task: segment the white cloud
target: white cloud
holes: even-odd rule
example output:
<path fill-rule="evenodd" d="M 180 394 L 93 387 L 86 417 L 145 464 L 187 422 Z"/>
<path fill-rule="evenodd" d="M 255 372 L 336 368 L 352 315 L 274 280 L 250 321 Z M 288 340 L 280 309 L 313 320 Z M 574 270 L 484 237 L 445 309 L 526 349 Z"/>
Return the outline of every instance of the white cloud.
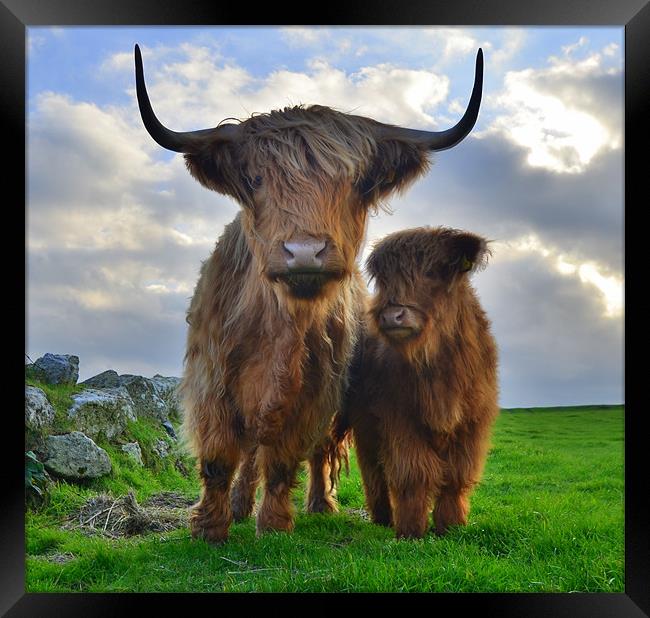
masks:
<path fill-rule="evenodd" d="M 577 42 L 575 43 L 564 46 L 561 48 L 563 52 L 566 56 L 570 56 L 574 52 L 579 49 L 587 45 L 589 41 L 586 36 L 581 36 Z"/>
<path fill-rule="evenodd" d="M 32 29 L 28 29 L 26 38 L 27 48 L 27 53 L 31 55 L 37 52 L 46 42 L 46 37 L 41 34 L 36 32 Z"/>
<path fill-rule="evenodd" d="M 599 101 L 601 91 L 610 96 L 612 80 L 620 80 L 620 73 L 612 73 L 602 67 L 600 54 L 591 54 L 581 60 L 573 60 L 571 56 L 575 50 L 587 44 L 586 40 L 580 39 L 576 44 L 564 47 L 564 57 L 551 56 L 547 68 L 510 71 L 505 75 L 503 92 L 489 99 L 490 107 L 506 111 L 495 118 L 487 131 L 496 131 L 527 151 L 526 162 L 533 167 L 540 167 L 558 173 L 581 174 L 596 156 L 608 149 L 621 147 L 622 117 L 616 115 Z"/>
<path fill-rule="evenodd" d="M 299 27 L 291 27 L 283 28 L 280 30 L 282 38 L 290 45 L 296 47 L 310 46 L 323 40 L 330 37 L 330 33 L 327 29 L 311 27 Z"/>
<path fill-rule="evenodd" d="M 592 285 L 601 293 L 603 302 L 605 303 L 605 316 L 618 318 L 622 316 L 623 312 L 623 281 L 620 277 L 614 276 L 605 276 L 600 272 L 599 265 L 591 263 L 585 263 L 576 268 L 581 280 Z"/>
<path fill-rule="evenodd" d="M 409 125 L 435 127 L 437 123 L 433 110 L 449 96 L 449 77 L 431 71 L 406 69 L 389 64 L 365 66 L 352 73 L 336 68 L 323 58 L 311 58 L 307 70 L 302 72 L 280 69 L 262 78 L 254 77 L 242 67 L 222 64 L 208 49 L 184 45 L 182 57 L 160 67 L 154 56 L 150 64 L 145 60 L 147 86 L 154 109 L 162 122 L 177 130 L 214 126 L 223 118 L 234 117 L 245 118 L 251 114 L 301 104 L 320 104 L 373 117 L 381 121 Z M 116 56 L 110 61 L 109 66 L 121 66 L 122 60 Z"/>
<path fill-rule="evenodd" d="M 439 33 L 439 37 L 444 40 L 443 55 L 443 61 L 447 61 L 453 58 L 454 59 L 475 53 L 478 47 L 477 40 L 465 30 L 461 29 L 442 29 Z"/>
<path fill-rule="evenodd" d="M 527 39 L 526 31 L 519 29 L 511 29 L 507 28 L 502 33 L 502 42 L 500 46 L 492 45 L 489 41 L 484 44 L 484 48 L 492 50 L 486 57 L 486 63 L 489 62 L 490 66 L 498 70 L 513 59 L 522 50 Z"/>
<path fill-rule="evenodd" d="M 623 313 L 623 277 L 617 273 L 610 273 L 607 268 L 595 261 L 583 261 L 562 253 L 558 248 L 546 244 L 536 235 L 532 233 L 525 236 L 505 242 L 493 243 L 500 260 L 519 259 L 517 254 L 526 253 L 531 253 L 539 255 L 547 261 L 550 268 L 565 276 L 571 276 L 589 286 L 591 293 L 597 297 L 601 303 L 603 317 L 620 319 Z"/>

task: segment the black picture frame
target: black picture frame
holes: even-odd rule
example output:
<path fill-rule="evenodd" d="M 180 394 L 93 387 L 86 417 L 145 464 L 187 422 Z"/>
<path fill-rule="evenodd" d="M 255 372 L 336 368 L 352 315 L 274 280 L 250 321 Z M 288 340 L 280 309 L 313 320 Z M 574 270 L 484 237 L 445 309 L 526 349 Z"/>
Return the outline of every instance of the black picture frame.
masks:
<path fill-rule="evenodd" d="M 11 149 L 5 164 L 5 180 L 27 204 L 25 176 L 25 114 L 26 28 L 31 26 L 128 25 L 360 25 L 557 26 L 619 26 L 625 28 L 625 237 L 633 228 L 634 217 L 649 200 L 641 194 L 647 173 L 641 142 L 649 135 L 647 115 L 650 110 L 650 0 L 480 0 L 386 2 L 381 0 L 350 3 L 331 2 L 321 5 L 286 5 L 286 10 L 274 3 L 252 5 L 217 3 L 200 0 L 103 0 L 90 3 L 79 0 L 0 0 L 0 105 L 4 139 Z M 387 599 L 390 595 L 353 595 L 342 603 L 338 595 L 318 599 L 318 608 L 327 611 L 349 611 L 349 603 L 359 600 L 364 604 L 396 600 L 405 609 L 413 603 L 424 603 L 429 612 L 462 614 L 476 609 L 483 616 L 605 617 L 622 616 L 633 618 L 650 615 L 650 556 L 648 495 L 645 480 L 645 440 L 640 394 L 629 371 L 625 375 L 625 593 L 615 594 L 439 594 L 432 598 L 419 593 Z M 304 595 L 259 595 L 215 595 L 169 594 L 25 594 L 24 488 L 22 484 L 20 440 L 13 437 L 21 415 L 9 413 L 24 396 L 18 371 L 22 350 L 13 351 L 11 370 L 4 376 L 12 397 L 5 416 L 14 418 L 4 436 L 3 496 L 1 538 L 0 614 L 11 616 L 112 616 L 137 612 L 149 615 L 158 609 L 193 611 L 203 602 L 210 613 L 227 611 L 225 605 L 243 610 L 243 604 L 262 603 L 263 611 L 269 611 L 273 600 L 284 613 L 305 602 Z M 17 292 L 7 289 L 5 305 L 9 318 L 26 321 L 26 271 L 11 265 L 18 283 Z M 646 306 L 626 277 L 625 331 Z M 634 362 L 643 365 L 643 337 L 625 338 L 626 358 L 642 359 Z M 625 254 L 625 270 L 637 268 L 636 243 L 631 243 Z M 5 244 L 20 243 L 20 232 L 12 227 Z M 14 201 L 6 197 L 6 212 L 17 210 Z M 21 284 L 25 301 L 22 317 L 19 301 Z M 301 611 L 311 611 L 309 598 Z"/>

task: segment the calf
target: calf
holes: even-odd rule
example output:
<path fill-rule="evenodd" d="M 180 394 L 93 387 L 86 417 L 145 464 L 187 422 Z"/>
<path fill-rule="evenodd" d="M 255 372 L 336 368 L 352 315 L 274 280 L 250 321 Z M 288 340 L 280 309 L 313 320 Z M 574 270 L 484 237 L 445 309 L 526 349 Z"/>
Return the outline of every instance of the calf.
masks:
<path fill-rule="evenodd" d="M 443 535 L 451 525 L 466 525 L 469 509 L 468 497 L 480 478 L 488 450 L 490 430 L 497 413 L 497 351 L 488 320 L 469 281 L 469 274 L 485 266 L 489 252 L 485 239 L 466 232 L 443 228 L 419 228 L 393 233 L 377 244 L 367 262 L 367 269 L 377 288 L 367 313 L 367 324 L 353 360 L 351 380 L 343 412 L 336 424 L 339 437 L 351 427 L 363 480 L 368 508 L 374 522 L 395 527 L 397 537 L 421 537 L 425 534 L 432 505 L 436 532 Z"/>

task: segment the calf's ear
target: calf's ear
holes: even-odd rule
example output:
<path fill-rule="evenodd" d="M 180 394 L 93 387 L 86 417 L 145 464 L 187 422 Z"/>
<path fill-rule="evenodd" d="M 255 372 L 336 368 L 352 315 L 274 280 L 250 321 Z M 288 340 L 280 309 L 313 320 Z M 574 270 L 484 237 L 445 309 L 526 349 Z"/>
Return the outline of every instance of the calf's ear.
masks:
<path fill-rule="evenodd" d="M 466 232 L 460 232 L 455 234 L 449 239 L 448 252 L 448 266 L 451 275 L 462 274 L 484 269 L 487 265 L 487 260 L 491 253 L 488 247 L 488 241 L 480 236 Z"/>

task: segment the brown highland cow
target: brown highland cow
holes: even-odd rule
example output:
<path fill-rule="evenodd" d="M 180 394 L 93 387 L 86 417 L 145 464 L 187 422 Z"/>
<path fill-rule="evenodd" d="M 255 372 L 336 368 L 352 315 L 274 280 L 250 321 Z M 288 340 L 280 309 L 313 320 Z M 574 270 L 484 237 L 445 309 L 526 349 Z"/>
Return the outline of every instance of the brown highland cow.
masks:
<path fill-rule="evenodd" d="M 436 532 L 443 535 L 451 525 L 465 525 L 469 510 L 468 496 L 480 478 L 487 454 L 491 427 L 497 415 L 497 351 L 487 318 L 469 281 L 470 273 L 485 266 L 488 252 L 485 240 L 473 234 L 445 228 L 420 228 L 392 233 L 376 245 L 367 262 L 367 269 L 377 288 L 367 315 L 367 328 L 357 347 L 343 413 L 336 420 L 336 433 L 340 438 L 351 426 L 369 509 L 373 522 L 394 527 L 398 537 L 422 537 L 426 532 L 432 505 Z"/>
<path fill-rule="evenodd" d="M 453 147 L 469 133 L 477 118 L 482 88 L 482 54 L 479 49 L 474 88 L 467 111 L 456 126 L 442 132 L 428 132 L 392 126 L 318 106 L 289 108 L 208 129 L 179 133 L 165 128 L 155 116 L 146 91 L 140 52 L 136 45 L 136 87 L 141 116 L 150 135 L 163 147 L 184 154 L 189 173 L 205 187 L 236 199 L 242 210 L 227 227 L 203 266 L 187 316 L 189 326 L 182 389 L 184 405 L 184 433 L 196 456 L 202 482 L 201 500 L 193 508 L 190 523 L 192 534 L 216 543 L 225 540 L 234 514 L 238 519 L 251 513 L 258 469 L 264 481 L 264 496 L 257 514 L 257 530 L 290 530 L 294 522 L 289 495 L 301 461 L 310 460 L 309 511 L 332 510 L 335 506 L 328 489 L 329 470 L 325 454 L 333 414 L 339 409 L 362 310 L 365 286 L 355 263 L 364 239 L 368 212 L 393 191 L 402 190 L 428 169 L 430 152 Z M 231 500 L 231 483 L 239 465 L 242 469 Z"/>

